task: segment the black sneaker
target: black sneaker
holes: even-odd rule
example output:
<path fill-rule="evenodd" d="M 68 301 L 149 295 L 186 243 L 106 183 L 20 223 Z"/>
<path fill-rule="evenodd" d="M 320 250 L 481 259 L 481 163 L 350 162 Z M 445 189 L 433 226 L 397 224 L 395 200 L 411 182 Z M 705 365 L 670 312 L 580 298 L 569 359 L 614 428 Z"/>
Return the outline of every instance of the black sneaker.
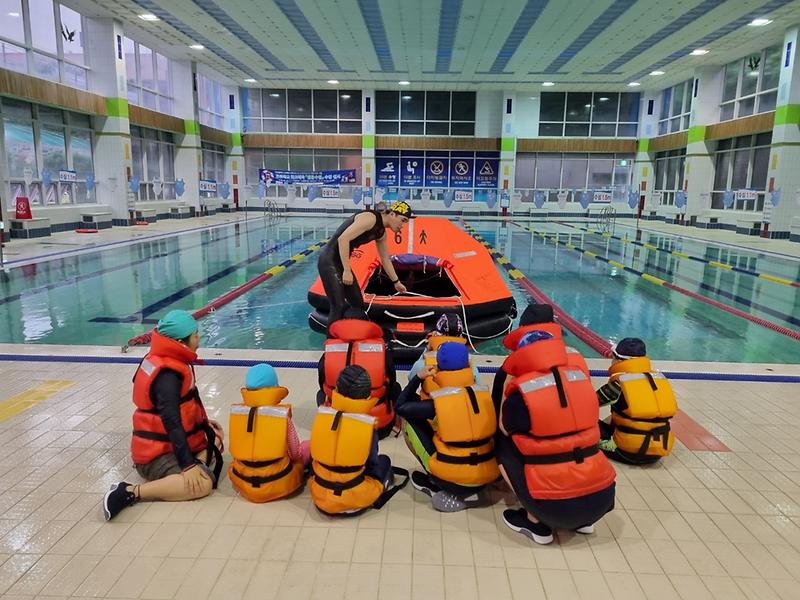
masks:
<path fill-rule="evenodd" d="M 503 520 L 509 528 L 528 537 L 538 544 L 545 545 L 552 543 L 553 539 L 552 529 L 543 523 L 534 523 L 528 519 L 527 512 L 523 509 L 507 509 L 503 511 Z"/>
<path fill-rule="evenodd" d="M 107 521 L 110 520 L 118 514 L 125 508 L 132 505 L 138 500 L 133 492 L 127 491 L 127 487 L 133 485 L 126 482 L 121 482 L 111 486 L 111 489 L 105 495 L 103 503 L 104 514 Z"/>
<path fill-rule="evenodd" d="M 431 497 L 441 489 L 431 481 L 429 475 L 426 473 L 418 471 L 413 471 L 411 475 L 411 482 L 414 488 L 423 493 Z"/>

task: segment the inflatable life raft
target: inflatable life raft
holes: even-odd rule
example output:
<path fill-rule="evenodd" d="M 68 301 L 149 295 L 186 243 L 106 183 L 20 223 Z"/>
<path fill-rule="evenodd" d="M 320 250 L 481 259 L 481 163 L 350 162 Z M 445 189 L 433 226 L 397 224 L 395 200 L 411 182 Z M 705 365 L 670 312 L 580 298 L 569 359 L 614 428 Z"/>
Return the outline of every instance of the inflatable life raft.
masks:
<path fill-rule="evenodd" d="M 409 294 L 395 295 L 394 287 L 381 267 L 375 243 L 369 243 L 354 250 L 350 260 L 354 276 L 361 288 L 369 317 L 384 329 L 389 347 L 397 360 L 414 359 L 424 350 L 426 336 L 443 313 L 456 313 L 465 323 L 465 335 L 473 345 L 503 335 L 509 330 L 516 313 L 516 305 L 511 293 L 485 247 L 451 221 L 438 217 L 420 217 L 411 220 L 400 234 L 387 230 L 388 251 L 398 276 L 408 289 Z M 315 310 L 308 316 L 311 329 L 324 333 L 327 329 L 329 304 L 319 276 L 308 291 L 308 300 Z"/>

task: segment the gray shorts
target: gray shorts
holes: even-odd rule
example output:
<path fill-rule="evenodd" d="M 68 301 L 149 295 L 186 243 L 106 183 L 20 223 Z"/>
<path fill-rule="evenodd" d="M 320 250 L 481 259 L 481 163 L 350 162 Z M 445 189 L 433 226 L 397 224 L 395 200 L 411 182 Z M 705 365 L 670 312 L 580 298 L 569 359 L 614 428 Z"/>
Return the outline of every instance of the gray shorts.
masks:
<path fill-rule="evenodd" d="M 170 452 L 157 457 L 152 461 L 143 465 L 133 464 L 139 475 L 148 482 L 164 478 L 170 475 L 181 474 L 182 470 L 174 453 Z M 204 450 L 195 455 L 198 460 L 203 464 L 200 464 L 213 480 L 213 473 L 214 461 L 212 456 L 212 461 L 210 468 L 205 466 L 206 458 L 206 451 Z"/>

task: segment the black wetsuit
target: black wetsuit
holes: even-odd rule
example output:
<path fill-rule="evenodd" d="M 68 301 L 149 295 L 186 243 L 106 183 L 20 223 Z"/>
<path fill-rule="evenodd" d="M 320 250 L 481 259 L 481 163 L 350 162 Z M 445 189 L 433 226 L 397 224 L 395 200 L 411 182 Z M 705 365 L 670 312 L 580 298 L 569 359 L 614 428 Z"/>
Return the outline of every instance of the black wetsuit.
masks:
<path fill-rule="evenodd" d="M 347 306 L 363 309 L 364 303 L 359 284 L 354 278 L 353 284 L 347 285 L 343 284 L 342 279 L 344 270 L 339 251 L 339 237 L 352 224 L 358 215 L 366 213 L 373 214 L 376 219 L 375 225 L 367 231 L 358 236 L 350 242 L 350 254 L 356 248 L 369 242 L 381 239 L 385 233 L 385 228 L 383 224 L 382 213 L 371 210 L 366 210 L 358 213 L 343 222 L 323 248 L 319 255 L 318 266 L 320 277 L 330 305 L 328 325 L 342 317 Z"/>

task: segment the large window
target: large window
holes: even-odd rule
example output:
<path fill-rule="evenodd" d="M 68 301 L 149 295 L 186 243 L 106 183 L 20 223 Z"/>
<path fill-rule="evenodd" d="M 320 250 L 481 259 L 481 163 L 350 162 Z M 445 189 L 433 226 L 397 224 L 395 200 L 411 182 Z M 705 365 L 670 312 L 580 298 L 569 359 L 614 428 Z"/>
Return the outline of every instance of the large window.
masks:
<path fill-rule="evenodd" d="M 693 94 L 693 81 L 692 79 L 663 90 L 659 122 L 659 135 L 685 130 L 689 128 L 689 120 L 691 109 Z"/>
<path fill-rule="evenodd" d="M 258 89 L 242 88 L 242 102 L 244 110 L 244 129 L 248 132 L 272 132 L 283 133 L 287 132 L 361 134 L 361 109 L 362 93 L 358 90 L 306 90 Z"/>
<path fill-rule="evenodd" d="M 124 38 L 124 47 L 128 85 L 128 99 L 130 103 L 166 113 L 172 113 L 173 103 L 171 68 L 171 63 L 169 59 L 146 46 L 129 38 Z"/>
<path fill-rule="evenodd" d="M 639 113 L 639 93 L 591 92 L 543 92 L 540 99 L 540 116 L 539 135 L 557 137 L 636 137 Z"/>
<path fill-rule="evenodd" d="M 711 209 L 725 209 L 724 192 L 729 191 L 734 192 L 734 202 L 730 210 L 763 211 L 769 161 L 772 132 L 761 133 L 761 134 L 742 136 L 719 141 L 715 155 L 715 172 Z M 744 197 L 737 197 L 740 190 L 757 190 L 757 196 L 755 200 Z"/>
<path fill-rule="evenodd" d="M 725 66 L 722 100 L 720 107 L 720 120 L 722 121 L 768 111 L 775 110 L 781 63 L 781 48 L 776 46 L 751 55 Z"/>
<path fill-rule="evenodd" d="M 634 155 L 614 154 L 554 153 L 518 153 L 515 170 L 515 188 L 521 190 L 538 190 L 549 191 L 549 201 L 556 201 L 558 190 L 621 190 L 630 184 Z M 530 193 L 523 197 L 528 201 L 533 200 Z M 577 201 L 574 195 L 570 195 L 569 201 Z"/>
<path fill-rule="evenodd" d="M 357 180 L 360 180 L 361 160 L 361 150 L 313 149 L 303 149 L 269 148 L 271 149 L 245 149 L 245 158 L 246 180 L 248 185 L 256 185 L 259 181 L 258 177 L 259 169 L 263 168 L 279 170 L 306 171 L 314 171 L 344 169 L 354 169 L 358 172 Z"/>
<path fill-rule="evenodd" d="M 201 74 L 197 74 L 198 92 L 198 101 L 199 119 L 200 123 L 219 129 L 224 129 L 223 98 L 223 89 L 220 83 Z"/>
<path fill-rule="evenodd" d="M 17 196 L 27 196 L 32 204 L 49 205 L 95 202 L 94 192 L 86 188 L 86 176 L 93 173 L 92 134 L 89 116 L 4 98 L 0 104 L 5 150 L 12 202 Z M 32 181 L 28 186 L 25 181 L 28 177 Z"/>
<path fill-rule="evenodd" d="M 202 179 L 214 181 L 222 183 L 226 180 L 225 175 L 226 156 L 224 146 L 205 142 L 202 142 Z M 201 195 L 217 196 L 215 193 L 205 192 L 201 192 Z"/>
<path fill-rule="evenodd" d="M 137 195 L 138 201 L 175 199 L 175 174 L 174 170 L 175 150 L 173 134 L 166 132 L 135 126 L 131 126 L 131 150 L 133 175 L 139 179 L 139 191 Z"/>
<path fill-rule="evenodd" d="M 653 186 L 653 190 L 662 194 L 661 204 L 668 205 L 674 205 L 676 191 L 683 189 L 684 173 L 686 154 L 686 148 L 656 153 L 655 168 L 655 180 Z"/>
<path fill-rule="evenodd" d="M 404 91 L 377 91 L 375 97 L 376 133 L 381 134 L 464 136 L 473 136 L 475 131 L 476 92 Z"/>
<path fill-rule="evenodd" d="M 83 17 L 78 12 L 49 0 L 0 0 L 0 67 L 33 75 L 73 87 L 88 89 L 88 72 L 84 50 Z"/>

